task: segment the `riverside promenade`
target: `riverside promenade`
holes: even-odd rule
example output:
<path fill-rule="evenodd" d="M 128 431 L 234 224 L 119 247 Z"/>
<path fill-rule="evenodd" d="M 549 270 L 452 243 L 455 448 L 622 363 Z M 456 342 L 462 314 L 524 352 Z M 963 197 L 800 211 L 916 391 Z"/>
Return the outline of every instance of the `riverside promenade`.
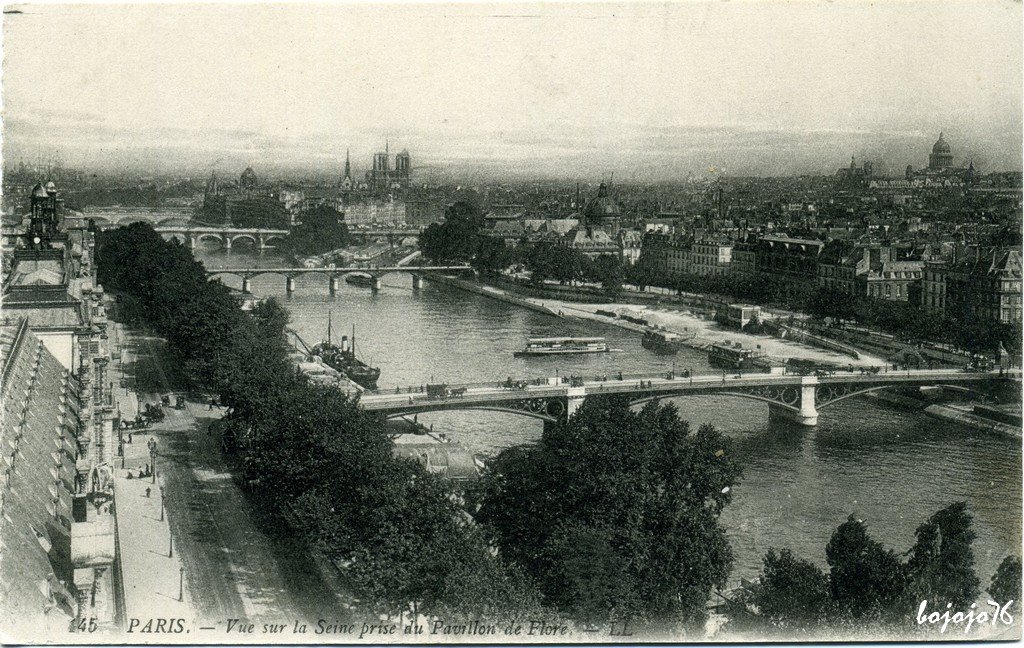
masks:
<path fill-rule="evenodd" d="M 149 619 L 182 619 L 184 630 L 192 630 L 196 617 L 188 590 L 187 578 L 175 547 L 171 547 L 171 533 L 167 511 L 162 509 L 163 483 L 159 476 L 154 479 L 136 477 L 151 460 L 147 441 L 155 438 L 155 432 L 151 430 L 146 433 L 133 433 L 128 444 L 128 434 L 124 432 L 123 457 L 115 463 L 114 482 L 118 551 L 120 555 L 126 630 L 141 631 Z M 135 417 L 137 406 L 135 395 L 125 386 L 123 396 L 119 395 L 119 406 L 122 418 L 129 420 Z M 123 368 L 134 360 L 130 353 L 124 352 L 119 362 L 111 363 L 111 379 L 117 384 L 128 384 Z M 116 335 L 119 339 L 125 333 L 118 324 Z M 131 619 L 138 619 L 139 623 L 133 629 Z"/>
<path fill-rule="evenodd" d="M 124 468 L 117 462 L 115 489 L 120 537 L 136 536 L 122 550 L 127 618 L 184 618 L 185 631 L 178 640 L 184 643 L 237 642 L 252 643 L 252 637 L 226 635 L 226 619 L 244 619 L 254 624 L 303 622 L 312 625 L 320 618 L 346 619 L 350 614 L 342 605 L 352 598 L 338 579 L 325 576 L 302 538 L 298 537 L 256 502 L 249 501 L 237 484 L 217 432 L 209 426 L 224 414 L 224 409 L 211 407 L 208 399 L 173 391 L 162 350 L 165 343 L 156 336 L 119 328 L 116 338 L 121 362 L 110 363 L 118 373 L 110 379 L 124 382 L 121 417 L 131 421 L 139 404 L 158 403 L 162 396 L 186 397 L 183 408 L 163 407 L 165 419 L 142 431 L 123 430 Z M 150 462 L 148 442 L 151 438 L 157 440 L 156 479 L 133 477 Z M 160 521 L 160 493 L 164 495 L 164 521 Z M 122 500 L 129 511 L 122 516 Z"/>
<path fill-rule="evenodd" d="M 193 630 L 196 615 L 192 607 L 183 566 L 172 544 L 169 520 L 165 510 L 161 520 L 161 484 L 159 478 L 155 484 L 148 478 L 126 479 L 127 470 L 118 470 L 114 482 L 118 541 L 124 585 L 124 606 L 126 617 L 126 629 L 132 630 L 132 618 L 141 621 L 135 629 L 140 631 L 148 619 L 182 619 L 185 631 Z"/>

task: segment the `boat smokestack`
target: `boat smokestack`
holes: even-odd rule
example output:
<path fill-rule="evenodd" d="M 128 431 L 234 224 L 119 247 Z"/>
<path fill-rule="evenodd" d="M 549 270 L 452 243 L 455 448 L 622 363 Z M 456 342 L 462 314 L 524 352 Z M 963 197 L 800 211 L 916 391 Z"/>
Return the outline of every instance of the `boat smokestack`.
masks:
<path fill-rule="evenodd" d="M 343 335 L 341 341 L 341 350 L 344 352 L 348 352 L 350 349 L 349 340 L 347 335 Z"/>

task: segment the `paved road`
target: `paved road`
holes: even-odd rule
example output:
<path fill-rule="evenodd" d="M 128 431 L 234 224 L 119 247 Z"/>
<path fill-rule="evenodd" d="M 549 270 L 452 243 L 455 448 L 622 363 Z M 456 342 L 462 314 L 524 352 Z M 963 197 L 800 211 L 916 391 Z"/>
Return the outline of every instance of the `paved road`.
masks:
<path fill-rule="evenodd" d="M 165 407 L 166 419 L 153 430 L 158 443 L 157 469 L 165 483 L 166 503 L 173 536 L 185 567 L 188 584 L 202 626 L 216 625 L 222 631 L 228 618 L 243 618 L 257 624 L 275 622 L 291 624 L 296 620 L 315 623 L 318 618 L 345 619 L 349 616 L 334 591 L 342 589 L 335 581 L 333 590 L 318 570 L 304 543 L 286 530 L 246 497 L 236 484 L 221 453 L 218 440 L 207 431 L 208 425 L 222 413 L 191 401 L 183 411 Z M 157 402 L 160 391 L 148 391 L 163 384 L 162 393 L 169 393 L 161 366 L 154 358 L 163 341 L 130 334 L 127 343 L 132 352 L 125 368 L 136 376 L 143 392 L 143 402 Z"/>

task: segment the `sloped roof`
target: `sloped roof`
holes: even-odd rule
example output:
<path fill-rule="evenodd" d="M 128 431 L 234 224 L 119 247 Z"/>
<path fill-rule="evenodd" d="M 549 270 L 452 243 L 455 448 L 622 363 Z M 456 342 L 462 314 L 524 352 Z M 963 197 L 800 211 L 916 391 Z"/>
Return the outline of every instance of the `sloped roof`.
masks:
<path fill-rule="evenodd" d="M 70 551 L 71 504 L 75 475 L 75 441 L 79 424 L 76 410 L 68 405 L 78 398 L 78 384 L 32 333 L 12 322 L 1 327 L 0 338 L 8 364 L 3 373 L 3 415 L 0 427 L 0 471 L 0 486 L 3 490 L 3 514 L 0 518 L 0 547 L 5 557 L 0 563 L 0 580 L 4 585 L 5 632 L 10 633 L 14 625 L 20 630 L 38 633 L 50 627 L 54 616 L 64 624 L 72 614 L 73 601 L 65 597 L 66 589 L 60 582 L 70 583 L 73 578 Z"/>

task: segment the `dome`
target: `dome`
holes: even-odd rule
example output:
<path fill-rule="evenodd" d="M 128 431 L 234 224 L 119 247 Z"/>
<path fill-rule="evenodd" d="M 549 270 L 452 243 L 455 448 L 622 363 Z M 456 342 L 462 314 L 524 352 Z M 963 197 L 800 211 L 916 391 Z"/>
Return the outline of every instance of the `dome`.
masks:
<path fill-rule="evenodd" d="M 45 189 L 48 194 L 52 194 L 56 193 L 56 187 L 53 181 L 49 181 L 46 185 Z"/>
<path fill-rule="evenodd" d="M 37 183 L 33 189 L 31 193 L 32 197 L 40 197 L 44 198 L 49 196 L 41 183 Z"/>
<path fill-rule="evenodd" d="M 240 184 L 243 188 L 254 189 L 258 184 L 256 175 L 252 168 L 253 167 L 247 167 L 240 176 Z"/>
<path fill-rule="evenodd" d="M 951 152 L 951 149 L 948 143 L 945 141 L 942 133 L 941 132 L 939 138 L 933 146 L 932 152 L 935 154 L 946 154 Z"/>

